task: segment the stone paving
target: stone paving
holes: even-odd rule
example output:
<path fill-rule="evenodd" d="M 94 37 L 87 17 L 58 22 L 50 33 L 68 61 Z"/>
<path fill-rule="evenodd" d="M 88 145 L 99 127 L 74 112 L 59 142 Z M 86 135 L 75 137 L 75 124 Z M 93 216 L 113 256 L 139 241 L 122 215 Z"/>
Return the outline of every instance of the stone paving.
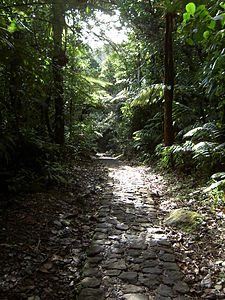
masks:
<path fill-rule="evenodd" d="M 153 200 L 146 189 L 141 167 L 134 167 L 118 165 L 118 161 L 111 161 L 108 158 L 109 178 L 104 197 L 101 201 L 101 206 L 97 215 L 97 222 L 91 243 L 87 251 L 82 273 L 82 279 L 80 283 L 77 287 L 78 293 L 77 300 L 149 300 L 153 299 L 158 300 L 168 300 L 173 299 L 182 300 L 191 299 L 188 295 L 189 289 L 187 285 L 182 279 L 182 274 L 179 269 L 177 264 L 170 244 L 164 231 L 160 228 Z"/>

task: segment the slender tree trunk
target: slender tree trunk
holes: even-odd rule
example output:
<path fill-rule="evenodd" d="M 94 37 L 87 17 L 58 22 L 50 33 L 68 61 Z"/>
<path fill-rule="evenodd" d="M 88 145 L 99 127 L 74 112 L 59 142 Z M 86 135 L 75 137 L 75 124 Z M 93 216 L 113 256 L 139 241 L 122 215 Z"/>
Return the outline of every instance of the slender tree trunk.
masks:
<path fill-rule="evenodd" d="M 174 88 L 174 75 L 173 52 L 173 44 L 172 40 L 173 24 L 173 14 L 171 13 L 167 13 L 166 16 L 166 23 L 165 42 L 164 51 L 165 49 L 164 60 L 164 66 L 165 70 L 164 79 L 165 88 L 164 89 L 165 107 L 164 116 L 164 141 L 166 146 L 169 146 L 173 144 L 173 136 L 172 113 L 172 108 Z"/>
<path fill-rule="evenodd" d="M 65 55 L 62 44 L 63 30 L 65 22 L 65 14 L 64 1 L 60 0 L 54 0 L 52 5 L 53 13 L 53 33 L 54 47 L 53 68 L 54 90 L 55 112 L 55 142 L 61 145 L 63 145 L 65 141 L 64 132 L 64 107 L 63 84 L 63 66 L 64 66 L 62 62 Z"/>

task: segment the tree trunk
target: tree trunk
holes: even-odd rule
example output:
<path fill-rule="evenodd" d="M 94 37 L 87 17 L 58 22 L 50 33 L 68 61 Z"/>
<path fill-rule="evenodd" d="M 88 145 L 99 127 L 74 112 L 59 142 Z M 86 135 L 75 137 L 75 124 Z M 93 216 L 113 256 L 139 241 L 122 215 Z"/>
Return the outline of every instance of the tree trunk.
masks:
<path fill-rule="evenodd" d="M 172 40 L 173 24 L 173 14 L 171 13 L 167 13 L 166 16 L 166 24 L 165 41 L 164 52 L 165 50 L 164 59 L 164 86 L 165 84 L 164 93 L 165 102 L 164 121 L 164 141 L 166 146 L 169 146 L 173 144 L 173 136 L 172 113 L 173 94 L 174 90 L 174 76 L 173 53 L 173 44 Z"/>
<path fill-rule="evenodd" d="M 64 24 L 65 24 L 65 14 L 64 1 L 60 0 L 54 0 L 52 5 L 53 13 L 53 35 L 54 45 L 53 68 L 54 90 L 55 114 L 55 142 L 58 144 L 63 145 L 65 141 L 64 132 L 64 106 L 63 85 L 63 66 L 64 66 L 63 62 L 63 58 L 65 54 L 62 47 L 63 42 L 62 40 Z"/>

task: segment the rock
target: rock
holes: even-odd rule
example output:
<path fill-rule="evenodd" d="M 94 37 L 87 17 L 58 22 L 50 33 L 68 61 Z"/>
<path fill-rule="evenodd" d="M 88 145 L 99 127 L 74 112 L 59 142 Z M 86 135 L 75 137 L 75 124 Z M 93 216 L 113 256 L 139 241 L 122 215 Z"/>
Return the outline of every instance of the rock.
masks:
<path fill-rule="evenodd" d="M 173 290 L 180 293 L 184 293 L 182 294 L 189 292 L 189 288 L 187 284 L 188 283 L 186 283 L 182 281 L 178 281 L 174 286 Z"/>
<path fill-rule="evenodd" d="M 133 257 L 137 257 L 140 256 L 141 252 L 140 254 L 140 251 L 133 249 L 129 249 L 128 251 L 128 255 Z"/>
<path fill-rule="evenodd" d="M 161 256 L 160 255 L 160 259 L 161 259 L 166 262 L 174 262 L 175 260 L 175 256 L 172 254 L 165 254 Z"/>
<path fill-rule="evenodd" d="M 158 265 L 158 261 L 156 260 L 145 260 L 142 265 L 143 268 L 154 267 Z"/>
<path fill-rule="evenodd" d="M 142 241 L 132 241 L 130 244 L 130 248 L 132 249 L 145 250 L 147 247 L 147 245 L 146 245 L 144 240 L 140 240 Z"/>
<path fill-rule="evenodd" d="M 81 286 L 87 288 L 96 288 L 100 286 L 101 282 L 102 281 L 94 277 L 85 277 L 81 282 Z"/>
<path fill-rule="evenodd" d="M 111 276 L 114 277 L 114 276 L 118 277 L 120 275 L 121 271 L 122 270 L 118 270 L 115 269 L 111 270 L 107 270 L 103 273 L 107 276 Z"/>
<path fill-rule="evenodd" d="M 145 295 L 141 294 L 125 294 L 123 298 L 125 300 L 149 300 L 149 297 Z"/>
<path fill-rule="evenodd" d="M 166 285 L 162 284 L 158 287 L 157 292 L 157 294 L 161 295 L 159 296 L 169 297 L 173 297 L 173 295 L 174 295 L 172 290 L 171 287 L 170 287 Z"/>
<path fill-rule="evenodd" d="M 188 210 L 189 209 L 179 208 L 181 209 L 176 209 L 171 211 L 169 215 L 166 219 L 165 223 L 168 225 L 172 226 L 185 227 L 189 227 L 189 228 L 197 225 L 198 223 L 197 221 L 202 218 L 202 216 L 196 212 Z"/>
<path fill-rule="evenodd" d="M 144 287 L 140 286 L 132 285 L 133 284 L 130 284 L 122 286 L 122 289 L 125 294 L 136 293 L 140 293 L 144 291 Z"/>
<path fill-rule="evenodd" d="M 182 274 L 178 271 L 171 271 L 167 270 L 164 275 L 163 278 L 163 283 L 167 285 L 172 285 L 174 284 L 182 278 Z"/>
<path fill-rule="evenodd" d="M 152 290 L 153 289 L 157 288 L 159 284 L 160 280 L 159 275 L 151 274 L 143 274 L 145 275 L 140 275 L 138 281 L 139 282 L 143 285 L 147 287 Z"/>
<path fill-rule="evenodd" d="M 144 268 L 142 269 L 143 273 L 160 274 L 162 273 L 162 269 L 158 266 L 154 267 Z"/>
<path fill-rule="evenodd" d="M 116 229 L 120 230 L 124 230 L 125 231 L 129 229 L 129 226 L 123 223 L 120 223 L 116 225 Z"/>
<path fill-rule="evenodd" d="M 86 268 L 83 270 L 83 276 L 88 277 L 97 277 L 97 278 L 101 277 L 101 273 L 99 272 L 98 268 L 88 268 L 84 267 Z"/>
<path fill-rule="evenodd" d="M 137 272 L 124 272 L 118 277 L 121 279 L 128 282 L 133 284 L 137 283 Z"/>
<path fill-rule="evenodd" d="M 78 300 L 103 300 L 105 299 L 103 291 L 99 289 L 87 288 L 83 289 L 82 288 L 81 292 L 78 297 Z"/>
<path fill-rule="evenodd" d="M 126 269 L 125 261 L 121 260 L 120 260 L 113 262 L 109 262 L 105 264 L 105 268 L 107 269 L 111 269 L 124 270 Z"/>
<path fill-rule="evenodd" d="M 99 245 L 93 244 L 95 245 L 91 245 L 89 249 L 87 251 L 87 256 L 94 256 L 102 252 L 103 251 L 103 247 Z"/>

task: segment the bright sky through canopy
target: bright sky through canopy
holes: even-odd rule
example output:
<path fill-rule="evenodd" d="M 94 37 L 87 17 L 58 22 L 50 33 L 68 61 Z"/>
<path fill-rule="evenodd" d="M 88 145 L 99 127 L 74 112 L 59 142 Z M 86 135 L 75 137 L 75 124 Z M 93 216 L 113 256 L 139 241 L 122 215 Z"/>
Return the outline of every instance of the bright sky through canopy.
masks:
<path fill-rule="evenodd" d="M 127 29 L 121 25 L 119 18 L 119 13 L 117 10 L 114 15 L 111 15 L 105 14 L 101 12 L 95 12 L 96 18 L 95 20 L 90 20 L 88 25 L 84 24 L 84 40 L 90 47 L 95 48 L 99 48 L 110 41 L 117 44 L 122 42 L 123 40 L 127 40 Z"/>

